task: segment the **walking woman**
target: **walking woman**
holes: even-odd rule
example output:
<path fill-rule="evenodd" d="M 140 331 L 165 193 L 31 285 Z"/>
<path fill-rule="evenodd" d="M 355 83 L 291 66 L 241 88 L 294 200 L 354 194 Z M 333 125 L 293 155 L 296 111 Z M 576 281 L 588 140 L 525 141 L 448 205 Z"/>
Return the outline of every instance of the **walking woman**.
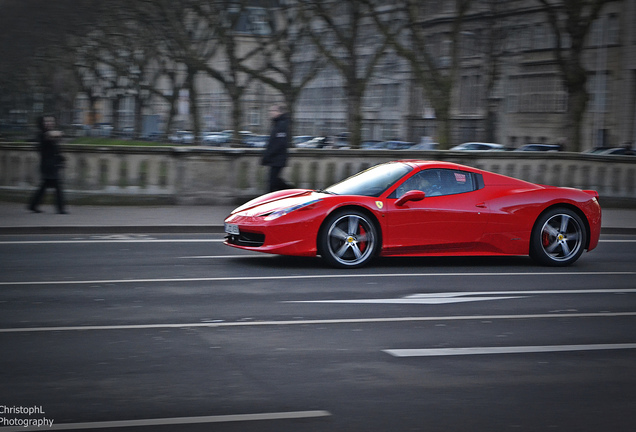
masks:
<path fill-rule="evenodd" d="M 38 207 L 48 187 L 55 188 L 56 194 L 57 211 L 61 214 L 66 214 L 62 188 L 60 171 L 64 163 L 64 158 L 60 152 L 58 141 L 62 136 L 62 132 L 55 129 L 56 125 L 55 117 L 51 116 L 43 116 L 38 119 L 39 134 L 38 138 L 39 144 L 40 162 L 41 184 L 39 188 L 34 194 L 30 202 L 28 209 L 36 213 L 42 212 Z"/>

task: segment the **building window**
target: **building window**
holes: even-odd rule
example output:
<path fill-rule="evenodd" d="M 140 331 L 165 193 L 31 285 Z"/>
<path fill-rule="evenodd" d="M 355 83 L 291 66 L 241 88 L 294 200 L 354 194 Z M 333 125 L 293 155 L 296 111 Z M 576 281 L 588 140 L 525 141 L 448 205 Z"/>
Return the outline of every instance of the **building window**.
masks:
<path fill-rule="evenodd" d="M 558 76 L 554 74 L 540 74 L 533 75 L 510 77 L 510 92 L 508 96 L 508 112 L 513 113 L 526 113 L 565 112 L 566 108 L 567 96 L 566 92 L 562 83 Z"/>
<path fill-rule="evenodd" d="M 532 29 L 532 49 L 540 50 L 545 48 L 545 27 L 541 24 L 536 24 Z"/>
<path fill-rule="evenodd" d="M 399 84 L 388 84 L 381 86 L 383 87 L 382 96 L 382 107 L 397 107 L 399 99 Z"/>
<path fill-rule="evenodd" d="M 609 100 L 610 94 L 608 88 L 608 73 L 603 72 L 592 75 L 588 81 L 588 92 L 590 96 L 589 105 L 589 112 L 600 113 L 606 112 L 609 105 Z"/>
<path fill-rule="evenodd" d="M 481 104 L 481 76 L 476 75 L 461 76 L 460 93 L 460 112 L 464 114 L 473 114 L 478 112 Z"/>
<path fill-rule="evenodd" d="M 610 14 L 608 17 L 608 36 L 607 45 L 618 45 L 620 42 L 620 25 L 619 20 L 617 14 Z"/>
<path fill-rule="evenodd" d="M 396 123 L 391 122 L 387 122 L 382 124 L 382 139 L 385 140 L 394 140 L 398 138 L 398 127 Z"/>
<path fill-rule="evenodd" d="M 249 125 L 252 126 L 257 127 L 261 125 L 261 116 L 260 109 L 257 107 L 252 107 L 249 111 L 248 115 Z"/>

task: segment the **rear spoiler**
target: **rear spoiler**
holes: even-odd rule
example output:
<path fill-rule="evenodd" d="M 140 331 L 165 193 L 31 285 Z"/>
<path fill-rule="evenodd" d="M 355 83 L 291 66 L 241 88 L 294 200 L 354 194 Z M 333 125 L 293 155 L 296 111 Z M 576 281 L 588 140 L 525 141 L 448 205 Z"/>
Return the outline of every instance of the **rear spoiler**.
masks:
<path fill-rule="evenodd" d="M 598 199 L 599 197 L 599 195 L 597 191 L 593 190 L 584 190 L 583 192 L 587 193 L 587 194 L 592 196 L 593 197 Z"/>

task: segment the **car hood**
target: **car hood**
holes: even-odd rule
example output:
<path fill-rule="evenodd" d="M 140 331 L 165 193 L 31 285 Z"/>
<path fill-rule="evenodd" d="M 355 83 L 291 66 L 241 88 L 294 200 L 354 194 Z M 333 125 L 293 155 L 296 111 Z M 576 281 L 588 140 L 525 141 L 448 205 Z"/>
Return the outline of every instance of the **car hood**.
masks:
<path fill-rule="evenodd" d="M 324 198 L 327 194 L 312 190 L 302 189 L 293 189 L 270 193 L 254 199 L 239 207 L 232 211 L 232 215 L 240 213 L 245 216 L 262 216 L 278 210 L 301 205 Z"/>

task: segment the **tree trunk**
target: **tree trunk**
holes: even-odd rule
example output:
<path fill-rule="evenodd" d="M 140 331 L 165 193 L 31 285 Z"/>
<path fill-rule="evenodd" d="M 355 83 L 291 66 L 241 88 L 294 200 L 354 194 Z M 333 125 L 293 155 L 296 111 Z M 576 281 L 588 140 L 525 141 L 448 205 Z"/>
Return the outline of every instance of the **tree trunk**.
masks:
<path fill-rule="evenodd" d="M 189 112 L 192 123 L 192 131 L 194 138 L 195 145 L 199 143 L 200 131 L 200 122 L 197 97 L 198 95 L 195 83 L 196 70 L 188 68 L 188 74 L 187 83 L 189 94 L 190 101 L 189 106 Z"/>
<path fill-rule="evenodd" d="M 232 146 L 239 146 L 242 144 L 240 134 L 242 119 L 242 109 L 240 97 L 240 94 L 232 94 L 236 92 L 231 92 L 232 111 L 232 119 L 233 131 Z"/>
<path fill-rule="evenodd" d="M 581 143 L 582 139 L 581 128 L 589 96 L 584 88 L 573 88 L 568 91 L 568 104 L 566 128 L 566 135 L 568 140 L 566 146 L 568 151 L 580 152 L 582 147 Z"/>
<path fill-rule="evenodd" d="M 135 95 L 135 108 L 134 131 L 134 138 L 137 139 L 142 136 L 143 130 L 143 106 L 144 108 L 143 100 L 140 94 Z"/>
<path fill-rule="evenodd" d="M 354 78 L 348 80 L 347 102 L 348 114 L 347 112 L 348 120 L 347 124 L 348 126 L 348 145 L 352 148 L 360 148 L 362 139 L 361 135 L 362 131 L 363 116 L 362 113 L 362 100 L 364 91 L 363 89 L 364 85 L 358 80 Z"/>

